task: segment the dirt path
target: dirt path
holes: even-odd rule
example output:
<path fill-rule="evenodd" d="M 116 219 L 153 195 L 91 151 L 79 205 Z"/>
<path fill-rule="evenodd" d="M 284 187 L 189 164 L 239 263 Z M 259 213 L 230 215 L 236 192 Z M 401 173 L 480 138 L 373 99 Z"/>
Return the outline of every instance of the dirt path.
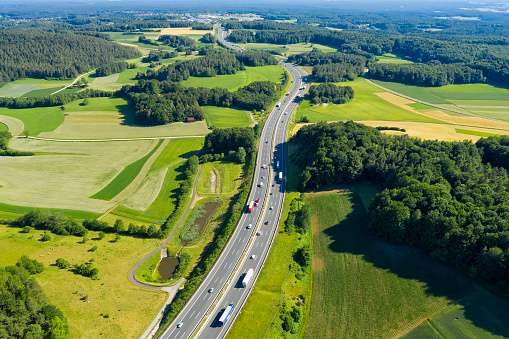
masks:
<path fill-rule="evenodd" d="M 210 189 L 210 193 L 216 193 L 216 187 L 217 177 L 215 171 L 212 169 L 210 169 L 210 173 L 209 171 L 211 177 L 210 181 L 211 185 Z"/>
<path fill-rule="evenodd" d="M 253 127 L 257 124 L 259 123 L 255 120 L 251 111 L 249 111 L 249 112 L 251 119 L 253 122 L 250 126 L 249 124 L 249 127 Z"/>
<path fill-rule="evenodd" d="M 92 73 L 96 71 L 94 70 L 93 70 L 89 72 L 81 75 L 79 76 L 70 84 L 50 94 L 52 95 L 64 90 L 68 88 L 74 84 L 82 77 Z"/>

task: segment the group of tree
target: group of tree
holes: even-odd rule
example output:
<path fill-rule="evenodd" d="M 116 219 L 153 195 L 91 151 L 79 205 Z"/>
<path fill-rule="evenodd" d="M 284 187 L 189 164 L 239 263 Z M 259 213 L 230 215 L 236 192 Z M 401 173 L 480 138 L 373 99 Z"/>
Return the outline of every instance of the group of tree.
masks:
<path fill-rule="evenodd" d="M 91 89 L 85 89 L 85 90 L 73 93 L 57 93 L 57 94 L 40 97 L 19 97 L 15 98 L 7 97 L 0 97 L 0 107 L 5 107 L 13 109 L 19 109 L 41 107 L 62 106 L 72 101 L 82 99 L 94 97 L 109 97 L 113 95 L 113 93 L 108 91 L 95 90 Z"/>
<path fill-rule="evenodd" d="M 22 227 L 28 226 L 43 230 L 48 230 L 55 234 L 64 235 L 84 236 L 87 232 L 87 229 L 72 218 L 60 212 L 42 211 L 39 209 L 35 209 L 20 217 L 12 223 L 13 226 Z"/>
<path fill-rule="evenodd" d="M 1 131 L 0 134 L 0 156 L 32 156 L 35 154 L 32 152 L 24 151 L 20 151 L 9 149 L 8 146 L 9 141 L 12 137 L 11 133 L 7 131 Z"/>
<path fill-rule="evenodd" d="M 301 189 L 339 184 L 365 178 L 382 184 L 385 189 L 376 196 L 369 209 L 370 226 L 380 236 L 398 242 L 420 247 L 432 256 L 464 271 L 506 297 L 509 286 L 509 207 L 509 178 L 506 170 L 508 143 L 507 136 L 478 141 L 476 145 L 469 142 L 446 142 L 416 139 L 403 135 L 382 135 L 377 129 L 350 122 L 329 124 L 323 123 L 302 127 L 291 140 L 298 150 L 290 156 L 302 171 L 300 182 Z"/>
<path fill-rule="evenodd" d="M 148 70 L 146 74 L 138 73 L 137 79 L 156 79 L 162 81 L 166 80 L 171 81 L 178 82 L 186 80 L 191 76 L 202 77 L 212 77 L 217 75 L 234 74 L 240 70 L 244 70 L 246 66 L 253 66 L 274 65 L 278 63 L 271 54 L 261 51 L 251 51 L 235 52 L 227 50 L 208 48 L 201 48 L 199 54 L 204 56 L 203 57 L 191 60 L 181 61 L 168 65 L 162 67 L 156 71 Z"/>
<path fill-rule="evenodd" d="M 148 38 L 144 35 L 140 35 L 138 38 L 138 42 L 141 43 L 155 46 L 159 46 L 159 44 L 157 42 L 152 40 Z"/>
<path fill-rule="evenodd" d="M 312 85 L 309 89 L 307 96 L 312 104 L 317 104 L 326 103 L 343 104 L 353 99 L 354 97 L 354 89 L 350 86 L 341 86 L 328 83 L 317 85 Z"/>
<path fill-rule="evenodd" d="M 177 49 L 177 51 L 183 51 L 186 49 L 190 49 L 194 51 L 198 49 L 197 48 L 195 40 L 190 38 L 186 36 L 170 35 L 163 35 L 159 36 L 158 41 L 162 42 L 162 43 L 171 47 Z"/>
<path fill-rule="evenodd" d="M 199 161 L 198 157 L 195 154 L 188 159 L 186 161 L 184 175 L 184 179 L 179 188 L 179 195 L 178 202 L 179 204 L 187 199 L 190 192 L 192 192 L 193 187 L 195 178 L 198 171 Z"/>
<path fill-rule="evenodd" d="M 147 63 L 153 62 L 157 62 L 163 59 L 167 59 L 177 57 L 178 53 L 175 51 L 170 51 L 158 50 L 156 51 L 150 51 L 148 56 L 145 56 L 142 60 L 142 62 Z"/>
<path fill-rule="evenodd" d="M 216 42 L 216 38 L 213 34 L 209 33 L 207 33 L 199 40 L 203 43 L 205 43 L 214 44 Z"/>
<path fill-rule="evenodd" d="M 126 85 L 116 92 L 116 96 L 127 97 L 135 113 L 136 123 L 144 125 L 158 125 L 180 121 L 186 121 L 188 117 L 192 117 L 196 120 L 204 120 L 204 114 L 200 106 L 237 107 L 250 110 L 266 110 L 273 102 L 281 86 L 271 82 L 254 82 L 233 92 L 216 87 L 211 89 L 201 87 L 197 88 L 185 87 L 177 83 L 169 81 L 141 80 L 135 85 Z"/>
<path fill-rule="evenodd" d="M 81 264 L 77 264 L 73 265 L 73 269 L 76 273 L 86 277 L 89 277 L 93 279 L 97 278 L 99 271 L 97 268 L 93 267 L 92 263 L 88 262 L 87 263 Z"/>
<path fill-rule="evenodd" d="M 455 64 L 401 64 L 379 63 L 374 63 L 369 66 L 369 74 L 370 78 L 386 81 L 403 83 L 412 85 L 432 87 L 437 86 L 442 86 L 450 84 L 457 84 L 480 83 L 484 82 L 487 78 L 483 76 L 482 70 L 472 68 L 465 64 L 453 63 Z"/>
<path fill-rule="evenodd" d="M 204 145 L 203 154 L 202 158 L 206 159 L 210 158 L 206 155 L 214 155 L 218 154 L 229 155 L 233 157 L 240 157 L 245 156 L 251 157 L 254 153 L 256 149 L 256 140 L 253 129 L 249 127 L 241 128 L 238 127 L 234 128 L 216 129 L 206 135 Z M 239 156 L 237 153 L 243 153 Z"/>
<path fill-rule="evenodd" d="M 119 61 L 121 62 L 117 62 L 102 66 L 98 67 L 96 70 L 96 77 L 102 77 L 117 73 L 119 73 L 125 70 L 126 69 L 135 69 L 136 65 L 132 63 L 128 63 L 124 61 Z"/>
<path fill-rule="evenodd" d="M 59 309 L 49 303 L 47 298 L 39 285 L 30 275 L 38 273 L 42 271 L 41 264 L 28 258 L 24 255 L 15 266 L 0 267 L 0 294 L 1 298 L 0 317 L 0 337 L 5 338 L 69 338 L 70 336 L 67 319 Z"/>
<path fill-rule="evenodd" d="M 98 66 L 110 64 L 117 59 L 128 59 L 141 56 L 140 52 L 132 47 L 120 45 L 100 38 L 70 33 L 54 33 L 37 30 L 1 30 L 0 35 L 0 83 L 28 77 L 47 79 L 53 78 L 62 79 L 73 78 Z"/>

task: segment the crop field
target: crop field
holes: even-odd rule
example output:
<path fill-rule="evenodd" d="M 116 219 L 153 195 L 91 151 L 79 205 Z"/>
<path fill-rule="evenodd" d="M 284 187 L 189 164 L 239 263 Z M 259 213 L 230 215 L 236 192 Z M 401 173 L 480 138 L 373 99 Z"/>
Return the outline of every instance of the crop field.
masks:
<path fill-rule="evenodd" d="M 391 53 L 386 53 L 380 56 L 376 56 L 376 59 L 378 63 L 383 63 L 402 64 L 410 64 L 414 63 L 412 61 L 401 58 L 401 57 Z"/>
<path fill-rule="evenodd" d="M 509 335 L 509 326 L 506 320 L 509 319 L 509 303 L 482 289 L 479 289 L 465 297 L 431 317 L 423 323 L 403 337 L 404 339 L 423 338 L 435 339 L 452 338 L 467 338 L 471 339 L 480 338 L 507 338 Z"/>
<path fill-rule="evenodd" d="M 245 44 L 239 44 L 237 45 L 246 49 L 263 50 L 275 50 L 285 55 L 297 54 L 299 53 L 310 52 L 314 47 L 324 52 L 335 52 L 338 50 L 324 45 L 309 43 L 302 43 L 282 45 L 275 44 L 261 43 L 247 43 Z"/>
<path fill-rule="evenodd" d="M 418 250 L 407 246 L 393 244 L 382 240 L 373 235 L 368 228 L 368 218 L 365 206 L 376 191 L 372 187 L 360 185 L 352 191 L 346 190 L 332 193 L 308 194 L 308 199 L 312 213 L 313 245 L 313 293 L 310 315 L 304 338 L 349 338 L 358 337 L 389 338 L 398 336 L 407 332 L 438 311 L 446 307 L 451 300 L 458 300 L 469 293 L 475 284 L 454 270 L 430 258 Z"/>
<path fill-rule="evenodd" d="M 17 138 L 10 141 L 10 147 L 19 150 L 51 153 L 47 155 L 42 155 L 30 157 L 4 157 L 0 174 L 0 199 L 3 203 L 12 205 L 89 211 L 97 213 L 103 212 L 113 205 L 115 201 L 106 201 L 87 198 L 108 184 L 123 168 L 141 158 L 151 151 L 158 140 L 149 140 L 102 142 L 58 142 L 21 138 Z"/>
<path fill-rule="evenodd" d="M 161 29 L 159 35 L 198 35 L 202 36 L 206 34 L 207 33 L 212 33 L 212 30 L 195 30 L 190 27 L 177 27 L 173 28 L 165 28 Z"/>
<path fill-rule="evenodd" d="M 108 183 L 105 187 L 90 197 L 93 199 L 110 200 L 122 191 L 137 177 L 144 166 L 149 159 L 159 148 L 163 142 L 163 140 L 159 140 L 149 153 L 141 158 L 126 166 L 118 175 L 114 177 L 112 181 Z"/>
<path fill-rule="evenodd" d="M 203 145 L 203 138 L 190 138 L 188 139 L 174 139 L 170 141 L 152 164 L 148 172 L 142 185 L 118 207 L 111 212 L 112 215 L 128 218 L 136 222 L 140 221 L 149 223 L 162 224 L 170 214 L 174 211 L 177 194 L 176 190 L 180 185 L 182 178 L 182 174 L 185 168 L 184 164 L 184 160 L 197 153 Z"/>
<path fill-rule="evenodd" d="M 233 162 L 215 161 L 202 164 L 202 169 L 200 177 L 198 181 L 197 191 L 200 196 L 205 196 L 209 195 L 216 196 L 219 194 L 231 194 L 239 187 L 242 170 L 242 166 Z M 215 188 L 215 193 L 211 193 L 211 179 L 212 175 L 210 173 L 211 169 L 215 173 L 216 177 Z"/>
<path fill-rule="evenodd" d="M 350 120 L 385 120 L 392 121 L 396 120 L 439 123 L 444 123 L 438 120 L 397 106 L 374 94 L 382 91 L 380 89 L 370 84 L 363 79 L 357 78 L 356 80 L 339 84 L 344 86 L 347 85 L 352 87 L 355 92 L 355 96 L 353 100 L 345 104 L 339 105 L 317 106 L 311 106 L 308 100 L 303 101 L 296 114 L 296 120 L 299 121 L 304 115 L 312 122 L 327 121 Z"/>
<path fill-rule="evenodd" d="M 239 71 L 235 74 L 227 75 L 219 75 L 215 77 L 190 77 L 188 80 L 181 82 L 182 85 L 190 87 L 202 87 L 211 88 L 218 87 L 225 88 L 231 91 L 234 91 L 255 81 L 271 81 L 276 83 L 281 82 L 284 70 L 280 65 L 270 65 L 269 66 L 247 67 L 245 71 Z"/>
<path fill-rule="evenodd" d="M 128 279 L 129 271 L 144 255 L 158 245 L 161 240 L 123 237 L 117 242 L 113 242 L 114 235 L 107 235 L 105 239 L 99 241 L 96 232 L 89 232 L 90 241 L 83 243 L 80 237 L 51 235 L 52 240 L 43 243 L 38 240 L 44 232 L 35 230 L 29 233 L 20 233 L 18 229 L 0 225 L 0 246 L 2 250 L 0 265 L 14 265 L 21 255 L 26 255 L 43 263 L 46 268 L 43 272 L 34 276 L 51 302 L 62 310 L 68 319 L 72 338 L 112 338 L 116 337 L 129 338 L 138 338 L 144 331 L 166 299 L 165 293 L 136 287 Z M 99 280 L 94 280 L 51 265 L 58 258 L 66 259 L 72 264 L 79 264 L 94 260 L 93 265 L 99 269 Z M 95 244 L 99 248 L 94 252 L 89 251 Z M 82 299 L 88 295 L 88 302 Z"/>
<path fill-rule="evenodd" d="M 107 91 L 115 91 L 121 88 L 123 85 L 122 83 L 118 83 L 118 81 L 120 73 L 115 73 L 117 74 L 112 74 L 107 76 L 101 77 L 93 77 L 95 78 L 90 77 L 90 80 L 94 79 L 89 84 L 88 88 L 93 89 Z"/>
<path fill-rule="evenodd" d="M 201 107 L 205 115 L 206 121 L 209 127 L 213 126 L 216 128 L 245 127 L 250 126 L 253 122 L 248 111 L 243 110 L 224 107 L 208 106 L 203 106 Z"/>
<path fill-rule="evenodd" d="M 7 130 L 14 136 L 21 134 L 24 130 L 24 125 L 22 121 L 18 119 L 12 117 L 0 115 L 0 121 L 1 127 L 0 125 L 1 130 Z"/>
<path fill-rule="evenodd" d="M 386 82 L 378 80 L 372 80 L 377 84 L 394 91 L 418 100 L 419 100 L 433 104 L 449 104 L 450 102 L 428 91 L 423 87 L 407 85 L 391 82 Z"/>
<path fill-rule="evenodd" d="M 1 88 L 0 89 L 0 97 L 19 97 L 35 89 L 36 89 L 39 84 L 35 83 L 9 83 Z"/>

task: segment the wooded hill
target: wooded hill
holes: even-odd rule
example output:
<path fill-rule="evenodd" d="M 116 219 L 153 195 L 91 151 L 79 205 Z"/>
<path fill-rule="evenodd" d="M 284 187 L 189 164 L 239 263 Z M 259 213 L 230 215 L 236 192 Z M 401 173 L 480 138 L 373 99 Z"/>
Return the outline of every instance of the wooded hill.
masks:
<path fill-rule="evenodd" d="M 113 63 L 116 59 L 128 59 L 138 57 L 142 55 L 137 49 L 90 36 L 67 33 L 55 33 L 31 30 L 18 31 L 2 30 L 0 34 L 0 82 L 7 82 L 27 77 L 40 78 L 55 78 L 60 79 L 73 78 L 96 67 Z"/>
<path fill-rule="evenodd" d="M 509 178 L 506 169 L 494 165 L 506 166 L 507 162 L 492 164 L 486 161 L 508 153 L 508 137 L 494 138 L 474 144 L 470 142 L 442 142 L 399 136 L 382 135 L 377 129 L 351 122 L 341 123 L 322 123 L 302 127 L 290 140 L 296 147 L 290 158 L 303 171 L 299 181 L 301 189 L 326 187 L 365 178 L 382 184 L 385 189 L 372 202 L 369 213 L 371 228 L 380 236 L 398 242 L 420 247 L 432 256 L 456 267 L 465 272 L 502 296 L 509 298 L 509 191 Z"/>

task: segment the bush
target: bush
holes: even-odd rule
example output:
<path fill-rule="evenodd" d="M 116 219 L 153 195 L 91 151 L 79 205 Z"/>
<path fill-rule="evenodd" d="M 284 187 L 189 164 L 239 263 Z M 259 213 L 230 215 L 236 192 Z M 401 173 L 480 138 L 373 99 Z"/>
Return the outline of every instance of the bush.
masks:
<path fill-rule="evenodd" d="M 38 261 L 29 259 L 26 255 L 24 255 L 17 261 L 16 266 L 22 268 L 23 268 L 32 275 L 34 274 L 41 273 L 44 269 L 44 265 Z"/>
<path fill-rule="evenodd" d="M 64 259 L 63 258 L 59 258 L 56 260 L 56 264 L 58 268 L 64 269 L 70 267 L 70 263 Z"/>
<path fill-rule="evenodd" d="M 45 242 L 50 241 L 52 239 L 50 235 L 48 233 L 44 233 L 40 239 L 40 241 Z"/>

